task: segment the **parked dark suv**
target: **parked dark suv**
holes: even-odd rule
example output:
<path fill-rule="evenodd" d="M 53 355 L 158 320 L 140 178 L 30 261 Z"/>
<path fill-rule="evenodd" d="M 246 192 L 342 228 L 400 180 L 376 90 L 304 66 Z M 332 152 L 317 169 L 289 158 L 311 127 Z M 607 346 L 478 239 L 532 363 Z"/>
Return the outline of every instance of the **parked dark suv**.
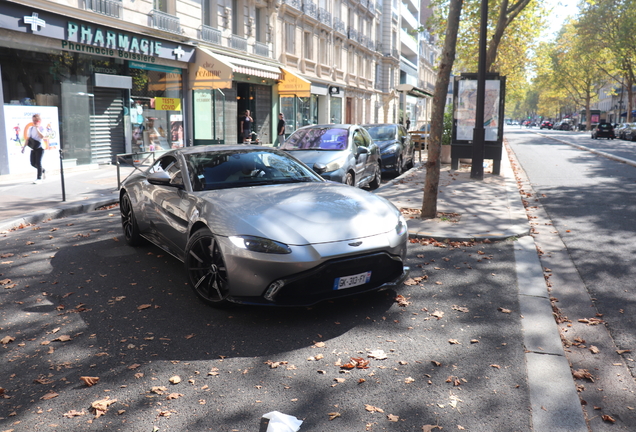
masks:
<path fill-rule="evenodd" d="M 615 138 L 615 134 L 613 125 L 609 123 L 604 122 L 598 124 L 593 127 L 591 134 L 591 138 L 594 139 L 602 138 L 613 139 Z"/>

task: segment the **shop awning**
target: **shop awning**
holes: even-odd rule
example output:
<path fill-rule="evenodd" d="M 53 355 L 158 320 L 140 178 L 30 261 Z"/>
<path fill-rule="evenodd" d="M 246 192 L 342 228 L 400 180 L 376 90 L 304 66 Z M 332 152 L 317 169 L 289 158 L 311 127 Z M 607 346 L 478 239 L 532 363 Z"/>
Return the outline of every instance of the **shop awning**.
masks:
<path fill-rule="evenodd" d="M 203 47 L 197 47 L 195 54 L 196 61 L 189 64 L 189 73 L 191 78 L 190 82 L 191 90 L 203 90 L 229 88 L 232 87 L 233 70 L 232 66 L 221 59 L 220 56 Z"/>
<path fill-rule="evenodd" d="M 311 82 L 298 75 L 295 74 L 284 68 L 279 68 L 282 72 L 282 77 L 278 84 L 278 93 L 282 96 L 287 96 L 294 95 L 298 97 L 311 97 Z"/>
<path fill-rule="evenodd" d="M 238 73 L 276 80 L 280 80 L 281 73 L 280 69 L 277 67 L 264 64 L 245 59 L 238 58 L 215 54 L 215 56 L 225 63 L 231 66 L 233 72 Z"/>
<path fill-rule="evenodd" d="M 418 98 L 433 97 L 432 94 L 422 89 L 416 87 L 410 84 L 399 84 L 396 88 L 397 91 L 405 92 L 407 94 L 411 96 L 418 97 Z"/>

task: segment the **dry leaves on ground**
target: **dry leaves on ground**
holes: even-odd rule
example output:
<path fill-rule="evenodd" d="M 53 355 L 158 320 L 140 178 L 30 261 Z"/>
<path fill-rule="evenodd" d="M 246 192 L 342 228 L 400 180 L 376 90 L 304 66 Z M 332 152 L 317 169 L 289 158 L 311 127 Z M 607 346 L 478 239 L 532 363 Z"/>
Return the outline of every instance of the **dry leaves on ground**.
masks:
<path fill-rule="evenodd" d="M 5 345 L 11 342 L 15 341 L 15 338 L 11 336 L 6 336 L 0 340 L 0 344 L 1 343 Z"/>
<path fill-rule="evenodd" d="M 335 419 L 336 418 L 340 417 L 342 415 L 338 412 L 330 412 L 332 413 L 328 413 L 329 419 L 331 421 Z"/>
<path fill-rule="evenodd" d="M 578 370 L 572 372 L 574 378 L 577 379 L 586 379 L 592 382 L 594 382 L 594 378 L 592 374 L 586 369 L 578 369 Z"/>
<path fill-rule="evenodd" d="M 368 369 L 369 367 L 369 360 L 366 360 L 362 358 L 359 358 L 351 357 L 349 363 L 346 363 L 340 366 L 343 369 L 352 369 L 356 368 L 361 369 Z"/>
<path fill-rule="evenodd" d="M 116 398 L 112 400 L 108 398 L 92 402 L 91 407 L 93 410 L 96 419 L 101 416 L 106 414 L 109 406 L 117 401 Z"/>
<path fill-rule="evenodd" d="M 378 407 L 373 406 L 368 404 L 365 404 L 365 410 L 369 412 L 375 412 L 384 413 L 384 410 Z"/>
<path fill-rule="evenodd" d="M 85 411 L 81 411 L 71 410 L 63 414 L 63 417 L 67 418 L 71 418 L 85 415 L 86 413 Z"/>
<path fill-rule="evenodd" d="M 100 378 L 98 377 L 81 376 L 80 379 L 85 384 L 89 387 L 96 385 Z"/>
<path fill-rule="evenodd" d="M 409 301 L 409 298 L 407 298 L 402 295 L 397 295 L 395 299 L 399 306 L 404 307 L 408 306 L 409 305 L 413 303 Z"/>

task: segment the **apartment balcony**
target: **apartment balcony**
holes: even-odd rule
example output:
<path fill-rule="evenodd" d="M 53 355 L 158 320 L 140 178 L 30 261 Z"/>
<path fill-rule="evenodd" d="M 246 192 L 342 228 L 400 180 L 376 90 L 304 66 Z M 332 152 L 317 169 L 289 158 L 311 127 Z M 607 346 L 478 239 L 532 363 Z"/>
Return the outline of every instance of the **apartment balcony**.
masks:
<path fill-rule="evenodd" d="M 333 19 L 333 26 L 334 30 L 344 35 L 347 35 L 345 23 L 339 18 L 335 17 Z"/>
<path fill-rule="evenodd" d="M 325 9 L 321 7 L 321 8 L 318 9 L 318 20 L 323 24 L 329 27 L 333 26 L 332 25 L 332 16 L 330 12 L 329 12 Z"/>
<path fill-rule="evenodd" d="M 416 56 L 419 51 L 418 48 L 417 41 L 416 37 L 407 32 L 403 29 L 401 30 L 400 39 L 402 50 L 407 54 L 404 54 L 408 57 L 415 55 Z"/>
<path fill-rule="evenodd" d="M 317 19 L 318 19 L 318 9 L 315 3 L 309 0 L 303 0 L 303 7 L 302 9 L 304 13 L 312 18 Z"/>
<path fill-rule="evenodd" d="M 158 29 L 170 32 L 172 33 L 181 34 L 180 19 L 177 17 L 155 9 L 153 9 L 150 14 L 151 24 L 152 27 Z"/>
<path fill-rule="evenodd" d="M 96 13 L 116 18 L 122 18 L 122 12 L 123 4 L 122 0 L 85 0 L 85 9 L 90 10 Z"/>
<path fill-rule="evenodd" d="M 209 42 L 213 44 L 221 46 L 222 44 L 222 32 L 216 28 L 210 27 L 211 26 L 202 25 L 200 32 L 201 32 L 200 36 L 202 40 Z"/>
<path fill-rule="evenodd" d="M 247 46 L 248 46 L 246 38 L 233 34 L 230 39 L 229 42 L 229 46 L 234 49 L 245 52 L 247 52 Z"/>
<path fill-rule="evenodd" d="M 261 56 L 270 58 L 271 56 L 271 52 L 270 47 L 267 43 L 259 42 L 257 41 L 253 47 L 253 54 Z"/>
<path fill-rule="evenodd" d="M 359 43 L 367 48 L 369 40 L 368 36 L 364 35 L 365 34 L 360 34 L 359 37 Z"/>
<path fill-rule="evenodd" d="M 377 42 L 375 45 L 375 50 L 380 53 L 382 53 L 383 47 L 383 43 L 381 42 Z"/>
<path fill-rule="evenodd" d="M 300 0 L 283 0 L 283 3 L 292 7 L 299 11 L 302 11 L 302 1 Z"/>
<path fill-rule="evenodd" d="M 350 27 L 348 30 L 348 38 L 356 42 L 359 42 L 359 36 L 357 30 L 354 30 L 356 29 Z"/>

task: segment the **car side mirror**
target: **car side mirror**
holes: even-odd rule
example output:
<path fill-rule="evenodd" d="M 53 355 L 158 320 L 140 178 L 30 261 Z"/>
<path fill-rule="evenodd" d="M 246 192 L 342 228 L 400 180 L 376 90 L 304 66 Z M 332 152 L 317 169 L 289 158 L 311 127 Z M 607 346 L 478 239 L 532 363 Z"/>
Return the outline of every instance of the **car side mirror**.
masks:
<path fill-rule="evenodd" d="M 171 182 L 171 177 L 167 172 L 163 171 L 158 171 L 148 175 L 147 179 L 150 184 L 161 186 L 170 186 L 174 187 L 181 188 L 181 185 L 173 184 Z"/>
<path fill-rule="evenodd" d="M 316 163 L 313 165 L 313 169 L 317 174 L 321 174 L 325 172 L 326 170 L 326 165 L 321 163 Z"/>
<path fill-rule="evenodd" d="M 356 155 L 358 156 L 362 154 L 367 154 L 369 153 L 369 149 L 365 147 L 361 146 L 358 146 L 356 151 Z"/>

